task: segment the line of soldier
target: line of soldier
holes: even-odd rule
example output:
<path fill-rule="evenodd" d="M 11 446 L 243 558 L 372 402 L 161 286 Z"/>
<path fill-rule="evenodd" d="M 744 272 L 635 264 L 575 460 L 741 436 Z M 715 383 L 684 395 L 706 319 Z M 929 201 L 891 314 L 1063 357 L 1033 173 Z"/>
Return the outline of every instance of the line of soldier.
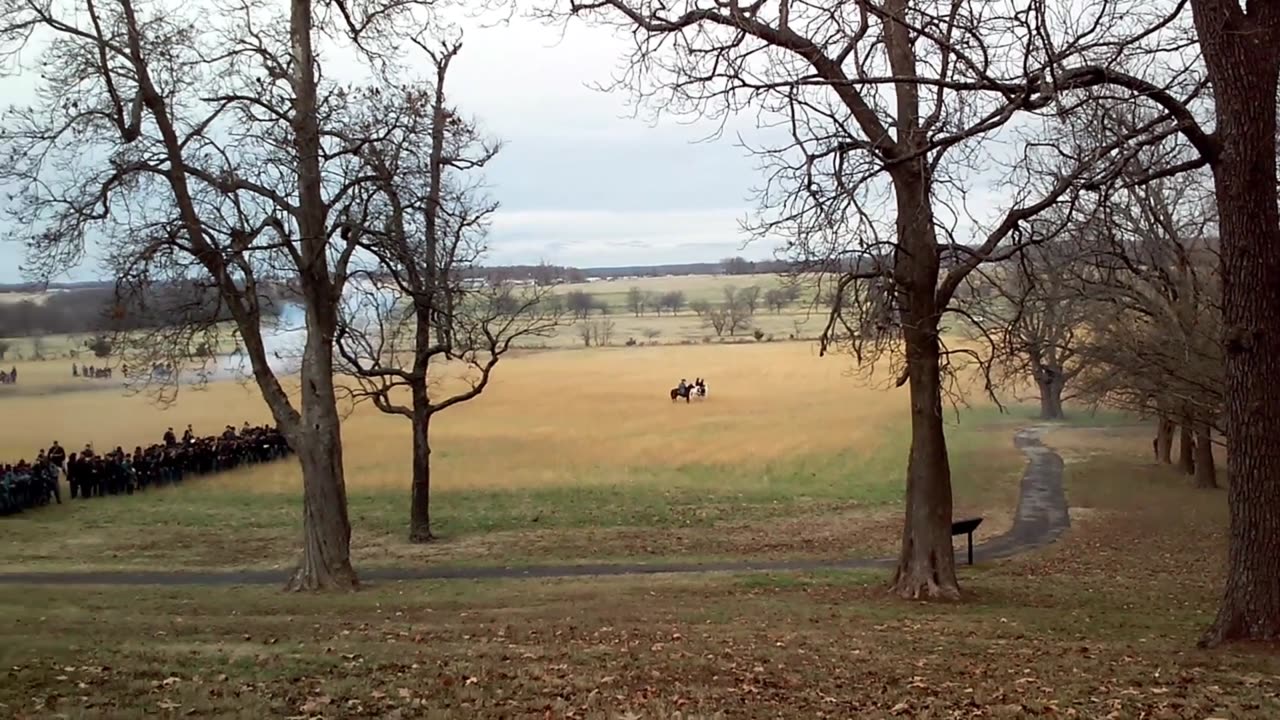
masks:
<path fill-rule="evenodd" d="M 112 375 L 112 368 L 108 367 L 95 368 L 94 366 L 84 365 L 79 365 L 73 362 L 72 367 L 72 373 L 73 377 L 82 377 L 88 379 L 111 379 Z M 124 373 L 127 378 L 127 368 Z"/>
<path fill-rule="evenodd" d="M 184 478 L 230 470 L 243 465 L 269 462 L 288 456 L 291 452 L 286 440 L 276 429 L 268 426 L 253 427 L 246 422 L 239 433 L 230 425 L 218 436 L 196 437 L 189 424 L 180 443 L 171 427 L 164 435 L 163 442 L 144 448 L 138 445 L 131 454 L 118 447 L 106 454 L 97 454 L 90 443 L 81 451 L 68 454 L 56 440 L 48 450 L 41 450 L 33 464 L 23 460 L 14 465 L 0 465 L 0 515 L 6 515 L 55 502 L 62 503 L 59 476 L 65 472 L 71 498 L 86 498 L 133 493 L 150 487 L 181 482 Z"/>

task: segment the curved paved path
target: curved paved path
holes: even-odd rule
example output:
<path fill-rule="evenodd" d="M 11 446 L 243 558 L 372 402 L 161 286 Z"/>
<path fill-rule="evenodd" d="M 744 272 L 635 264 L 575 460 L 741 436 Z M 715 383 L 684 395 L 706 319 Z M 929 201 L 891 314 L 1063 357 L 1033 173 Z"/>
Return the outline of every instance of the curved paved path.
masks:
<path fill-rule="evenodd" d="M 487 567 L 467 566 L 367 567 L 358 570 L 362 581 L 449 579 L 555 578 L 683 573 L 773 571 L 801 571 L 893 567 L 897 558 L 874 559 L 765 561 L 734 561 L 703 563 L 647 564 L 597 564 L 498 566 Z M 974 546 L 975 562 L 1008 557 L 1052 543 L 1069 526 L 1068 507 L 1063 486 L 1063 461 L 1059 455 L 1039 441 L 1044 426 L 1031 426 L 1018 431 L 1012 440 L 1028 459 L 1021 483 L 1019 502 L 1013 524 L 1007 532 Z M 0 584 L 85 585 L 187 585 L 220 586 L 285 583 L 288 571 L 244 571 L 97 571 L 33 573 L 0 573 Z M 965 562 L 964 550 L 957 554 L 958 562 Z"/>

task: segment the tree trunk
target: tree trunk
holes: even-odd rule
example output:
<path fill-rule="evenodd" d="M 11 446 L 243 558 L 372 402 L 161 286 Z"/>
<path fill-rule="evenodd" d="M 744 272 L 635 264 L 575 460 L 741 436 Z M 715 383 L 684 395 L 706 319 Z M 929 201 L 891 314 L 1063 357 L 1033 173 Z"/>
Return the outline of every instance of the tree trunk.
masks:
<path fill-rule="evenodd" d="M 1217 488 L 1215 459 L 1213 454 L 1212 435 L 1212 430 L 1207 422 L 1198 422 L 1196 426 L 1195 451 L 1195 487 L 1209 489 Z"/>
<path fill-rule="evenodd" d="M 1157 462 L 1168 464 L 1172 464 L 1172 452 L 1175 424 L 1164 415 L 1158 415 L 1157 420 L 1157 434 L 1155 440 L 1155 454 Z"/>
<path fill-rule="evenodd" d="M 290 440 L 299 456 L 303 472 L 304 540 L 302 559 L 286 587 L 291 590 L 355 589 L 359 584 L 350 560 L 350 528 L 345 487 L 340 424 L 333 379 L 333 345 L 337 324 L 337 306 L 341 293 L 341 280 L 334 282 L 328 263 L 328 209 L 322 186 L 315 58 L 312 43 L 312 3 L 308 0 L 290 0 L 290 37 L 294 63 L 292 83 L 295 94 L 292 123 L 294 149 L 297 157 L 298 207 L 295 215 L 299 236 L 298 279 L 306 311 L 307 336 L 301 368 L 301 392 L 299 420 Z"/>
<path fill-rule="evenodd" d="M 302 558 L 287 586 L 289 590 L 353 589 L 358 588 L 358 580 L 350 560 L 350 528 L 344 476 L 340 423 L 333 383 L 332 348 L 315 329 L 310 326 L 301 375 L 301 416 L 296 438 L 290 440 L 301 462 L 303 478 L 304 541 Z"/>
<path fill-rule="evenodd" d="M 1195 471 L 1195 442 L 1191 423 L 1185 419 L 1180 426 L 1179 441 L 1179 457 L 1178 468 L 1182 472 L 1191 476 Z"/>
<path fill-rule="evenodd" d="M 1036 381 L 1039 391 L 1041 412 L 1040 419 L 1047 420 L 1060 420 L 1064 418 L 1062 395 L 1065 388 L 1064 374 L 1058 369 L 1044 368 L 1036 373 Z"/>
<path fill-rule="evenodd" d="M 938 347 L 936 338 L 930 342 L 908 341 L 909 373 L 912 427 L 912 440 L 907 473 L 906 517 L 900 557 L 894 580 L 894 592 L 907 599 L 937 598 L 958 599 L 959 593 L 950 528 L 952 520 L 952 494 L 949 463 L 942 420 Z"/>
<path fill-rule="evenodd" d="M 1223 281 L 1224 346 L 1226 353 L 1226 432 L 1231 444 L 1227 457 L 1230 521 L 1227 581 L 1217 617 L 1201 643 L 1210 646 L 1229 640 L 1280 640 L 1280 452 L 1280 381 L 1280 261 L 1280 208 L 1277 201 L 1276 164 L 1277 83 L 1280 60 L 1280 9 L 1273 4 L 1250 4 L 1248 16 L 1234 0 L 1192 0 L 1194 18 L 1215 99 L 1217 152 L 1213 165 L 1221 242 Z"/>
<path fill-rule="evenodd" d="M 907 472 L 906 511 L 901 552 L 893 583 L 894 592 L 906 599 L 956 599 L 960 598 L 951 533 L 953 498 L 941 403 L 940 351 L 936 291 L 939 263 L 930 202 L 929 177 L 922 161 L 913 162 L 915 172 L 895 177 L 898 235 L 894 272 L 899 291 L 910 395 L 912 440 Z"/>
<path fill-rule="evenodd" d="M 423 386 L 413 388 L 412 447 L 412 487 L 409 541 L 413 543 L 427 543 L 434 539 L 431 529 L 430 516 L 430 456 L 431 452 L 429 431 L 432 414 L 424 381 Z"/>

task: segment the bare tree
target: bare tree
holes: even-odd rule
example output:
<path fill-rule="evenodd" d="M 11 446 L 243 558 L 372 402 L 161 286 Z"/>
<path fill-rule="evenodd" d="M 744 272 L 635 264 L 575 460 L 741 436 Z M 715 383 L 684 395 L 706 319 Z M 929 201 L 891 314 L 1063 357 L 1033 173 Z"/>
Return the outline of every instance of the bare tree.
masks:
<path fill-rule="evenodd" d="M 585 347 L 589 348 L 593 345 L 600 347 L 606 346 L 612 342 L 613 335 L 617 325 L 613 320 L 605 318 L 590 320 L 581 320 L 577 322 L 577 333 L 582 340 Z"/>
<path fill-rule="evenodd" d="M 1072 266 L 1076 259 L 1076 244 L 1060 238 L 1028 249 L 1008 261 L 981 269 L 983 280 L 973 283 L 967 296 L 957 298 L 957 304 L 969 316 L 976 340 L 994 338 L 993 375 L 999 384 L 1016 392 L 1029 377 L 1036 388 L 1042 419 L 1062 419 L 1064 402 L 1073 398 L 1068 386 L 1085 367 L 1086 357 L 1080 354 L 1081 332 L 1089 318 L 1093 303 L 1088 295 L 1078 291 Z M 1031 233 L 1037 225 L 1049 224 L 1031 222 Z"/>
<path fill-rule="evenodd" d="M 765 291 L 763 299 L 766 307 L 772 310 L 776 313 L 780 313 L 795 300 L 785 288 L 771 288 Z"/>
<path fill-rule="evenodd" d="M 615 321 L 605 318 L 595 320 L 590 323 L 593 341 L 596 346 L 600 347 L 609 345 L 612 343 L 616 325 Z"/>
<path fill-rule="evenodd" d="M 717 308 L 723 319 L 722 324 L 723 329 L 731 336 L 735 335 L 737 331 L 749 327 L 755 308 L 758 304 L 759 287 L 754 286 L 738 289 L 731 285 L 723 289 L 724 300 Z"/>
<path fill-rule="evenodd" d="M 640 317 L 643 313 L 648 304 L 648 298 L 646 293 L 638 287 L 633 287 L 628 290 L 626 298 L 627 307 L 636 317 Z"/>
<path fill-rule="evenodd" d="M 748 315 L 754 315 L 759 307 L 761 300 L 761 287 L 753 285 L 739 289 L 733 301 L 744 306 Z"/>
<path fill-rule="evenodd" d="M 683 310 L 687 303 L 686 294 L 682 291 L 674 290 L 663 293 L 660 299 L 661 306 L 666 309 L 674 315 Z"/>
<path fill-rule="evenodd" d="M 587 318 L 592 312 L 598 310 L 604 313 L 608 307 L 596 296 L 581 290 L 574 290 L 564 294 L 566 309 L 571 312 L 574 318 L 579 320 Z"/>
<path fill-rule="evenodd" d="M 352 98 L 353 118 L 344 132 L 361 144 L 358 156 L 371 183 L 363 200 L 366 221 L 352 234 L 374 262 L 354 273 L 336 334 L 341 368 L 356 379 L 350 392 L 356 401 L 369 400 L 382 412 L 404 416 L 412 422 L 412 471 L 409 540 L 416 543 L 432 541 L 430 506 L 431 468 L 431 422 L 437 413 L 482 395 L 500 361 L 521 339 L 548 334 L 560 319 L 541 302 L 550 289 L 541 284 L 522 293 L 509 284 L 496 283 L 469 290 L 461 278 L 476 269 L 485 252 L 488 223 L 498 204 L 486 199 L 475 175 L 495 157 L 500 146 L 487 140 L 447 102 L 446 82 L 450 65 L 462 47 L 459 40 L 438 47 L 423 44 L 437 71 L 429 84 L 375 89 Z M 406 390 L 411 401 L 404 405 L 397 396 Z"/>
<path fill-rule="evenodd" d="M 938 324 L 967 274 L 984 261 L 1011 256 L 1024 244 L 1019 225 L 1048 206 L 1072 201 L 1074 188 L 1093 165 L 1094 157 L 1073 157 L 1073 169 L 1045 187 L 1034 186 L 1015 194 L 1011 209 L 973 244 L 957 239 L 935 205 L 944 190 L 955 200 L 963 171 L 979 163 L 977 140 L 997 130 L 1017 113 L 1051 106 L 1057 88 L 1049 81 L 1048 66 L 1081 57 L 1106 59 L 1140 45 L 1115 36 L 1115 24 L 1086 23 L 1064 40 L 1062 32 L 1038 33 L 1030 29 L 1042 24 L 1037 10 L 942 2 L 836 0 L 815 3 L 688 0 L 674 4 L 644 0 L 565 0 L 547 11 L 553 17 L 577 16 L 626 29 L 636 42 L 628 66 L 618 85 L 673 112 L 722 118 L 747 106 L 781 119 L 791 141 L 758 150 L 768 169 L 756 235 L 786 238 L 791 266 L 849 289 L 853 302 L 831 311 L 822 350 L 843 346 L 870 367 L 880 354 L 896 357 L 898 384 L 910 385 L 912 432 L 902 549 L 893 584 L 898 595 L 910 598 L 958 598 L 951 538 L 952 491 L 942 415 L 943 372 L 953 355 L 973 351 L 943 347 Z M 850 313 L 868 304 L 876 314 L 888 308 L 899 320 L 873 335 Z M 1063 150 L 1039 145 L 1032 152 L 1050 154 Z M 875 206 L 891 196 L 892 208 Z"/>
<path fill-rule="evenodd" d="M 1105 211 L 1085 234 L 1087 242 L 1073 269 L 1080 294 L 1095 301 L 1083 331 L 1080 350 L 1094 366 L 1082 377 L 1083 390 L 1099 402 L 1156 416 L 1157 430 L 1154 448 L 1157 459 L 1169 463 L 1175 426 L 1181 426 L 1179 463 L 1203 488 L 1217 485 L 1212 457 L 1213 431 L 1222 432 L 1225 360 L 1220 341 L 1223 329 L 1220 303 L 1219 244 L 1214 228 L 1217 220 L 1204 172 L 1157 178 L 1109 194 Z M 1160 168 L 1140 163 L 1141 157 L 1130 164 L 1129 177 L 1152 176 Z"/>
<path fill-rule="evenodd" d="M 733 275 L 743 275 L 755 273 L 755 263 L 738 256 L 733 257 L 720 260 L 721 269 L 724 274 Z"/>
<path fill-rule="evenodd" d="M 376 0 L 354 8 L 341 1 L 291 0 L 284 9 L 256 0 L 227 0 L 212 5 L 128 0 L 51 2 L 0 1 L 0 57 L 18 65 L 33 40 L 48 40 L 40 54 L 41 87 L 35 104 L 8 113 L 0 139 L 5 151 L 0 177 L 22 189 L 10 204 L 12 226 L 22 228 L 32 274 L 49 276 L 81 259 L 91 236 L 104 235 L 121 292 L 141 296 L 158 281 L 196 281 L 229 310 L 265 402 L 301 462 L 303 478 L 303 552 L 289 589 L 354 588 L 359 583 L 348 554 L 350 535 L 331 347 L 346 270 L 354 245 L 346 240 L 358 209 L 349 203 L 357 180 L 325 169 L 351 155 L 352 148 L 326 131 L 344 92 L 322 80 L 315 44 L 318 35 L 345 36 L 367 59 L 386 54 L 399 44 L 396 31 L 421 4 L 408 0 Z M 293 403 L 268 359 L 261 326 L 265 282 L 286 281 L 305 311 L 306 336 L 301 358 L 298 406 Z M 186 359 L 184 344 L 205 339 L 206 327 L 172 331 L 170 356 Z"/>
<path fill-rule="evenodd" d="M 32 359 L 39 361 L 45 360 L 47 350 L 45 338 L 42 332 L 38 332 L 31 337 Z"/>

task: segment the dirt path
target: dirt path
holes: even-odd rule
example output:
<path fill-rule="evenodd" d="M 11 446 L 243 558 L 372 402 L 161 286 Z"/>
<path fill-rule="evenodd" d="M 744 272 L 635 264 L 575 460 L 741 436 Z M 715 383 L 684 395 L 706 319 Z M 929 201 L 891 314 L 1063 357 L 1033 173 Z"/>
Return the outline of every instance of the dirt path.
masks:
<path fill-rule="evenodd" d="M 522 566 L 463 566 L 367 567 L 358 569 L 362 581 L 426 580 L 433 579 L 562 578 L 574 577 L 717 572 L 800 571 L 894 567 L 896 558 L 852 559 L 837 561 L 796 560 L 792 561 L 732 561 L 713 563 L 534 565 Z M 1012 440 L 1028 459 L 1022 478 L 1018 506 L 1011 529 L 974 547 L 975 562 L 1004 558 L 1050 544 L 1070 525 L 1064 488 L 1062 457 L 1039 441 L 1045 426 L 1032 426 L 1018 431 Z M 86 571 L 82 572 L 0 573 L 0 584 L 83 585 L 182 585 L 225 586 L 285 583 L 287 571 Z M 964 550 L 956 555 L 963 562 Z"/>

